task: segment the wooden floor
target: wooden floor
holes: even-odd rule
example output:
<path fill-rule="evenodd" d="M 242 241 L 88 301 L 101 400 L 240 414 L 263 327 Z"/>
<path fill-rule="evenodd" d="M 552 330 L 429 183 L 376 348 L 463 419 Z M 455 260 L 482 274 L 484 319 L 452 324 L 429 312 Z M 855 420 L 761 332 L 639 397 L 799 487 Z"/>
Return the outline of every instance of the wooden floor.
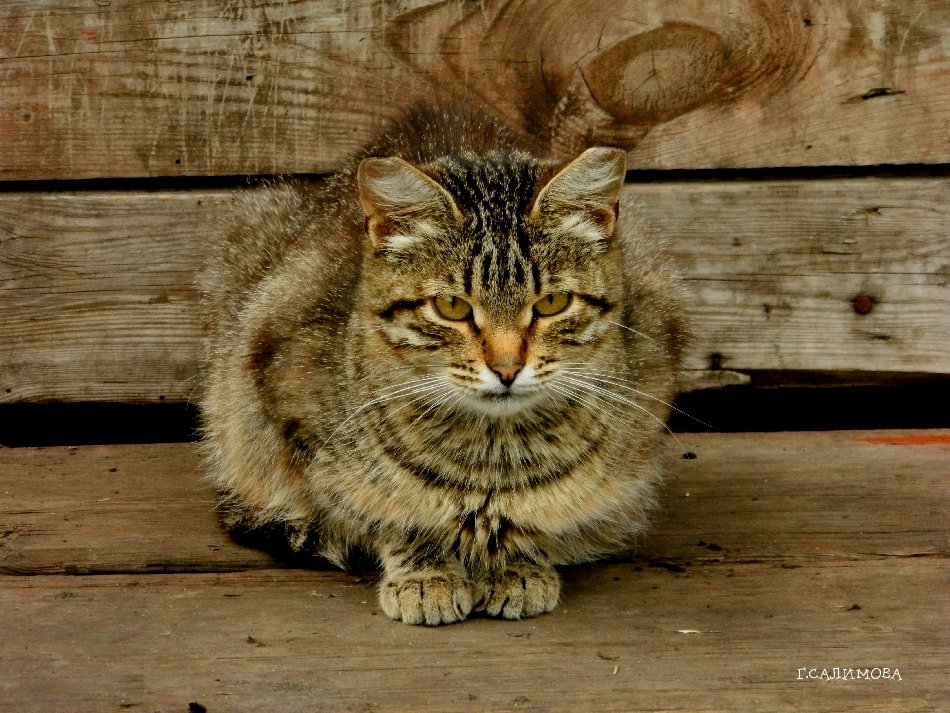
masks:
<path fill-rule="evenodd" d="M 0 450 L 0 711 L 316 711 L 682 710 L 939 711 L 950 706 L 948 535 L 950 531 L 950 431 L 694 435 L 681 437 L 696 459 L 683 459 L 670 441 L 672 469 L 654 528 L 636 560 L 566 569 L 561 607 L 538 619 L 516 622 L 476 619 L 443 629 L 414 628 L 387 620 L 378 610 L 372 582 L 339 572 L 279 568 L 264 554 L 233 545 L 218 529 L 211 513 L 212 493 L 200 480 L 194 447 L 187 444 Z"/>

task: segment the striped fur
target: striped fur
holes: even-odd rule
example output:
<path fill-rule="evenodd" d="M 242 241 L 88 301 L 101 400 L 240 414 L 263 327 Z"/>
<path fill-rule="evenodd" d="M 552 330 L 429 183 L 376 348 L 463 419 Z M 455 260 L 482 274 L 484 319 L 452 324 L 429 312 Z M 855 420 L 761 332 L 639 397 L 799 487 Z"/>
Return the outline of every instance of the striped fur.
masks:
<path fill-rule="evenodd" d="M 620 152 L 594 148 L 569 165 L 537 158 L 505 127 L 467 107 L 417 107 L 331 178 L 321 183 L 284 181 L 250 192 L 202 277 L 208 337 L 204 361 L 203 444 L 209 476 L 220 491 L 222 520 L 238 535 L 268 534 L 289 552 L 317 555 L 345 568 L 368 558 L 381 566 L 380 605 L 387 615 L 411 623 L 450 623 L 477 611 L 510 618 L 538 615 L 555 607 L 560 589 L 554 566 L 626 552 L 643 528 L 660 470 L 656 446 L 673 392 L 683 338 L 676 278 L 631 205 L 616 205 L 623 168 Z M 447 320 L 432 300 L 435 296 L 463 298 L 472 308 L 468 320 Z M 544 294 L 571 294 L 562 313 L 544 317 L 532 307 Z"/>

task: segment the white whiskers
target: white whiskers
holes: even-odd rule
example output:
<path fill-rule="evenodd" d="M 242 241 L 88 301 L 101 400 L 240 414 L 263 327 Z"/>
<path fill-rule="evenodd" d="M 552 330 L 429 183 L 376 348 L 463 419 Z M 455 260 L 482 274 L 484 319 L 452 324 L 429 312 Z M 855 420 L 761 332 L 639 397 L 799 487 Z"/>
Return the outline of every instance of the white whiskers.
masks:
<path fill-rule="evenodd" d="M 594 408 L 600 412 L 615 419 L 617 415 L 609 412 L 607 408 L 613 402 L 629 406 L 644 414 L 661 425 L 673 438 L 681 449 L 685 452 L 687 448 L 665 422 L 643 406 L 592 380 L 589 374 L 583 374 L 576 372 L 564 371 L 559 381 L 562 382 L 559 386 L 561 390 L 568 389 L 578 402 L 582 401 L 576 398 L 576 393 L 582 393 L 592 399 L 597 403 L 596 407 L 589 401 L 582 402 L 590 408 Z M 585 375 L 589 379 L 583 379 Z"/>
<path fill-rule="evenodd" d="M 585 377 L 597 382 L 632 392 L 643 397 L 660 403 L 668 407 L 672 410 L 714 431 L 718 431 L 716 427 L 697 418 L 668 402 L 641 390 L 628 385 L 631 381 L 600 370 L 593 370 L 586 366 L 583 370 L 569 369 L 563 369 L 564 373 L 577 377 Z"/>
<path fill-rule="evenodd" d="M 619 327 L 636 335 L 654 344 L 662 347 L 663 345 L 657 340 L 642 332 L 616 321 L 608 320 L 604 320 L 609 323 Z"/>
<path fill-rule="evenodd" d="M 370 407 L 409 396 L 415 396 L 400 407 L 397 411 L 407 407 L 416 402 L 446 389 L 443 378 L 438 376 L 428 376 L 410 381 L 388 386 L 376 392 L 375 397 L 364 403 L 349 414 L 324 441 L 321 449 L 326 447 L 337 433 L 341 431 L 353 418 Z"/>

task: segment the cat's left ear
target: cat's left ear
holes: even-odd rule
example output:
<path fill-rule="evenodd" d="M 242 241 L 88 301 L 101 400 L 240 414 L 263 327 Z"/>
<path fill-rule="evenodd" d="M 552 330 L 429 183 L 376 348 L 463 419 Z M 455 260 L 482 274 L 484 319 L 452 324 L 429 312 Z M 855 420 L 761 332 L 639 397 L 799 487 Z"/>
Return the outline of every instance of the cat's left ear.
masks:
<path fill-rule="evenodd" d="M 400 249 L 442 232 L 452 223 L 461 220 L 461 214 L 450 194 L 433 179 L 414 166 L 397 157 L 363 159 L 358 168 L 357 179 L 361 201 L 366 217 L 367 233 L 375 248 Z"/>
<path fill-rule="evenodd" d="M 551 223 L 565 231 L 586 234 L 591 240 L 600 240 L 612 235 L 619 211 L 618 202 L 625 175 L 626 155 L 621 149 L 596 147 L 585 151 L 553 177 L 538 194 L 530 215 L 531 219 Z"/>

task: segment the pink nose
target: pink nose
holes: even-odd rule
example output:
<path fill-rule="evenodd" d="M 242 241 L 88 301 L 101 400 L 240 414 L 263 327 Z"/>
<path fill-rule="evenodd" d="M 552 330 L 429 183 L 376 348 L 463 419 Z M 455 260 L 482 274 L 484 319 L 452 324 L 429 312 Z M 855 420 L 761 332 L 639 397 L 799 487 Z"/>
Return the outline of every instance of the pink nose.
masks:
<path fill-rule="evenodd" d="M 503 385 L 507 387 L 511 386 L 524 365 L 523 363 L 513 362 L 502 362 L 487 365 L 496 374 Z"/>

